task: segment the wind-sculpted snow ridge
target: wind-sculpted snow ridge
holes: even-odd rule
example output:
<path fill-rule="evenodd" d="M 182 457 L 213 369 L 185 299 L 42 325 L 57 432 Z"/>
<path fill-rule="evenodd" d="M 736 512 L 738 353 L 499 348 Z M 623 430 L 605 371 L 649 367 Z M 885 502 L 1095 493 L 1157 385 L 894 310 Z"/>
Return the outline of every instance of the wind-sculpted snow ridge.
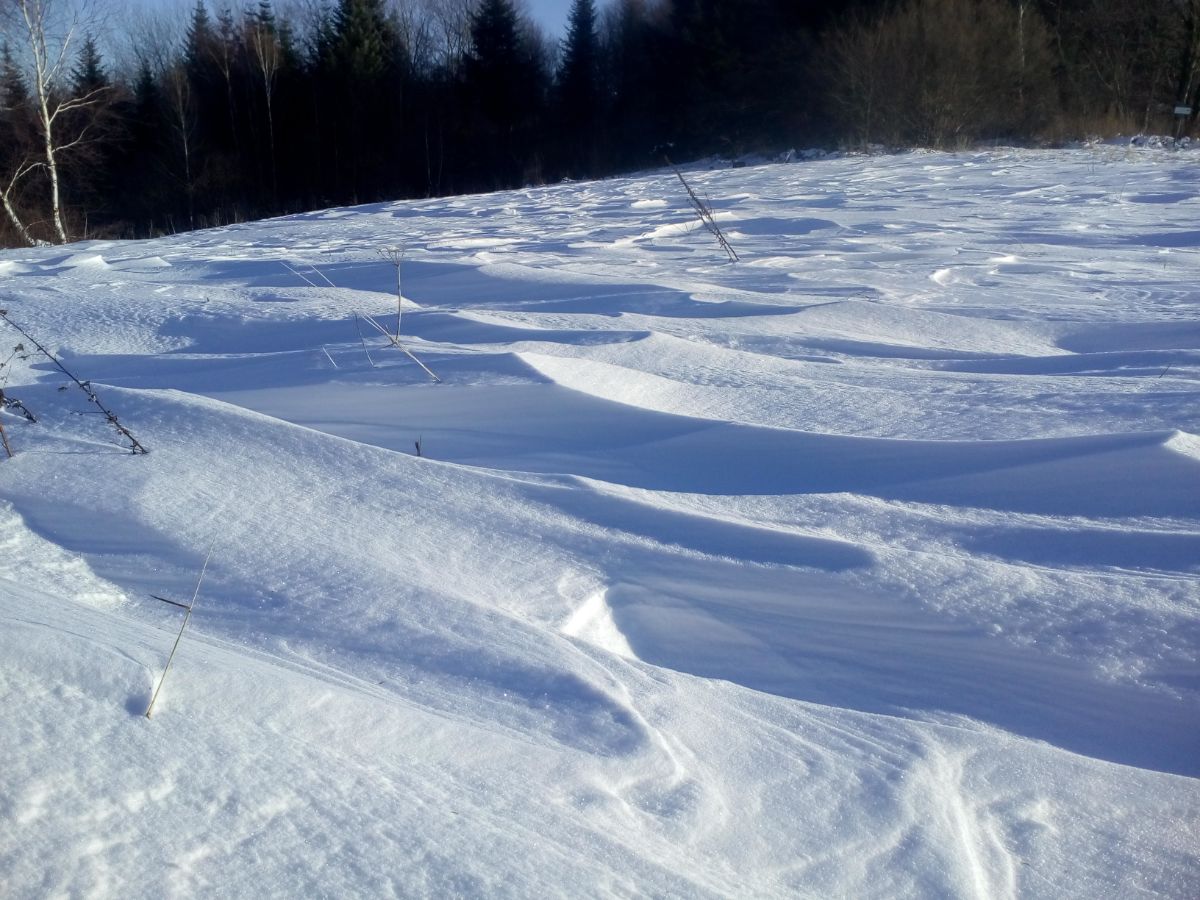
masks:
<path fill-rule="evenodd" d="M 909 155 L 688 173 L 743 260 L 731 265 L 696 223 L 673 174 L 334 210 L 143 242 L 99 242 L 0 254 L 0 305 L 103 396 L 151 452 L 132 458 L 52 368 L 0 330 L 0 386 L 39 420 L 0 412 L 14 455 L 0 464 L 0 892 L 7 896 L 368 896 L 1193 897 L 1200 860 L 1200 302 L 1195 283 L 1200 179 L 1189 153 L 1072 151 Z M 404 246 L 401 344 L 443 380 L 437 383 L 363 321 L 396 326 L 395 271 L 378 251 Z M 197 602 L 151 721 L 143 717 L 182 615 L 150 595 L 186 602 Z"/>

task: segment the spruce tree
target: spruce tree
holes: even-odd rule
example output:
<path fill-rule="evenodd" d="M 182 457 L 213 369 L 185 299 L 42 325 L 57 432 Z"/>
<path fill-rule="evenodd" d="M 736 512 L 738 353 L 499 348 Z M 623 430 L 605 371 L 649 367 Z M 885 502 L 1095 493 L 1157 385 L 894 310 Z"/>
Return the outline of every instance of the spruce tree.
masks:
<path fill-rule="evenodd" d="M 316 78 L 319 113 L 324 121 L 334 124 L 333 132 L 320 136 L 322 155 L 339 199 L 350 202 L 360 202 L 389 194 L 398 180 L 394 162 L 401 134 L 397 123 L 403 113 L 403 80 L 405 49 L 393 22 L 386 15 L 382 0 L 340 0 L 321 36 L 320 56 Z"/>
<path fill-rule="evenodd" d="M 562 63 L 559 70 L 560 91 L 569 99 L 576 99 L 584 106 L 595 104 L 597 90 L 599 43 L 596 27 L 597 20 L 594 0 L 574 0 L 569 18 Z"/>
<path fill-rule="evenodd" d="M 6 113 L 24 107 L 29 98 L 29 90 L 24 76 L 15 60 L 8 42 L 4 41 L 0 46 L 0 105 Z"/>
<path fill-rule="evenodd" d="M 540 75 L 532 52 L 522 35 L 522 26 L 511 0 L 484 0 L 471 19 L 471 45 L 465 65 L 467 101 L 476 114 L 471 126 L 479 148 L 475 158 L 483 165 L 479 176 L 494 187 L 511 187 L 519 184 L 532 154 L 531 140 L 541 99 Z"/>
<path fill-rule="evenodd" d="M 389 70 L 399 46 L 399 40 L 385 14 L 381 0 L 340 0 L 333 17 L 332 62 L 351 87 L 368 89 Z"/>
<path fill-rule="evenodd" d="M 123 92 L 117 102 L 117 117 L 122 129 L 119 139 L 119 153 L 113 154 L 111 221 L 133 236 L 154 235 L 165 227 L 167 219 L 174 213 L 183 214 L 185 210 L 179 205 L 177 185 L 168 162 L 173 152 L 167 126 L 168 112 L 162 84 L 148 60 L 143 59 L 139 63 L 133 83 L 127 93 Z"/>
<path fill-rule="evenodd" d="M 195 81 L 207 67 L 215 37 L 208 11 L 203 0 L 197 0 L 186 31 L 184 50 L 184 61 L 189 76 Z"/>
<path fill-rule="evenodd" d="M 16 186 L 15 176 L 18 169 L 34 152 L 35 136 L 32 112 L 29 103 L 29 88 L 7 42 L 0 43 L 0 132 L 5 137 L 0 143 L 0 191 Z"/>
<path fill-rule="evenodd" d="M 110 87 L 110 81 L 104 70 L 98 48 L 93 36 L 88 34 L 81 46 L 76 64 L 71 73 L 73 94 L 77 97 L 89 96 Z"/>
<path fill-rule="evenodd" d="M 646 88 L 659 82 L 660 48 L 663 40 L 651 18 L 651 11 L 646 0 L 618 0 L 608 23 L 605 43 L 606 83 L 610 97 L 605 106 L 605 133 L 610 136 L 615 167 L 626 168 L 661 162 L 652 152 L 654 147 L 669 138 L 663 131 L 660 92 Z"/>
<path fill-rule="evenodd" d="M 556 97 L 556 111 L 564 133 L 566 165 L 571 174 L 578 176 L 594 173 L 598 161 L 597 132 L 600 100 L 599 71 L 599 44 L 594 0 L 574 0 L 570 13 L 562 60 L 558 73 Z"/>

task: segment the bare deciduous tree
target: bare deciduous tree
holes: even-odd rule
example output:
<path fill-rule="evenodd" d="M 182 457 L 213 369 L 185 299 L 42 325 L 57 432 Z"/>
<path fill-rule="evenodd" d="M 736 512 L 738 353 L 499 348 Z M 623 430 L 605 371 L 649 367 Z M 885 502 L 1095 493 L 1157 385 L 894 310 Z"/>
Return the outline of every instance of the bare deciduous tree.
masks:
<path fill-rule="evenodd" d="M 265 104 L 272 183 L 272 197 L 276 200 L 278 193 L 278 184 L 273 106 L 276 80 L 282 64 L 283 53 L 274 21 L 262 15 L 247 18 L 247 40 L 256 72 L 261 82 Z"/>
<path fill-rule="evenodd" d="M 1180 33 L 1178 56 L 1176 94 L 1176 103 L 1192 108 L 1187 120 L 1194 124 L 1200 116 L 1200 0 L 1174 0 L 1179 13 Z M 1184 126 L 1184 120 L 1180 119 L 1177 128 L 1177 133 L 1181 133 Z"/>
<path fill-rule="evenodd" d="M 428 69 L 436 64 L 435 51 L 435 29 L 433 20 L 424 7 L 423 0 L 393 0 L 389 14 L 403 45 L 406 49 L 412 69 L 419 71 Z"/>
<path fill-rule="evenodd" d="M 471 48 L 471 27 L 472 15 L 478 5 L 477 0 L 422 0 L 425 15 L 430 23 L 432 32 L 433 56 L 437 64 L 447 69 L 453 69 L 459 66 Z"/>
<path fill-rule="evenodd" d="M 29 135 L 21 134 L 17 127 L 12 127 L 11 133 L 5 136 L 12 142 L 9 146 L 14 152 L 5 169 L 0 187 L 0 202 L 10 223 L 25 242 L 31 246 L 37 243 L 36 239 L 30 231 L 17 207 L 18 203 L 17 199 L 27 177 L 40 169 L 42 163 L 33 153 L 28 139 Z"/>
<path fill-rule="evenodd" d="M 46 177 L 50 218 L 55 239 L 62 244 L 69 240 L 63 209 L 61 169 L 66 155 L 88 141 L 95 118 L 78 114 L 96 109 L 105 97 L 108 87 L 99 87 L 76 97 L 66 89 L 75 45 L 81 38 L 85 26 L 94 26 L 98 15 L 86 2 L 74 3 L 69 0 L 0 0 L 0 24 L 4 37 L 19 47 L 29 73 L 30 104 L 38 138 L 36 153 L 15 164 L 3 195 L 5 212 L 24 238 L 34 243 L 29 230 L 21 223 L 11 202 L 13 188 L 34 171 L 42 170 Z"/>
<path fill-rule="evenodd" d="M 827 42 L 823 62 L 830 78 L 829 95 L 836 116 L 863 141 L 898 145 L 957 146 L 981 137 L 1003 137 L 1034 132 L 1052 83 L 1048 33 L 1038 13 L 1025 1 L 1014 7 L 1003 0 L 907 0 L 874 19 L 855 18 L 832 32 Z"/>
<path fill-rule="evenodd" d="M 196 127 L 194 103 L 186 70 L 182 62 L 177 62 L 163 72 L 163 77 L 170 128 L 177 140 L 180 168 L 177 175 L 185 188 L 189 229 L 195 228 L 195 202 L 196 184 L 193 161 L 193 149 Z"/>

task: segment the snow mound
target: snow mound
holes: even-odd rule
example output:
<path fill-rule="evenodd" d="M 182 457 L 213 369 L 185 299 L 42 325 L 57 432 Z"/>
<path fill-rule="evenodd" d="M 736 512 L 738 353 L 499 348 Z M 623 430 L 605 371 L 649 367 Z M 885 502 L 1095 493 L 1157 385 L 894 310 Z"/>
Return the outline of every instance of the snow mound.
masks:
<path fill-rule="evenodd" d="M 7 897 L 62 895 L 897 897 L 1193 896 L 1200 808 L 1200 329 L 1194 324 L 1197 181 L 1188 154 L 1119 149 L 815 157 L 803 165 L 697 166 L 690 175 L 743 258 L 733 265 L 695 220 L 671 173 L 312 213 L 155 240 L 0 252 L 8 314 L 101 397 L 150 453 L 138 456 L 68 375 L 0 322 L 0 387 L 38 418 L 0 409 L 9 449 L 0 460 L 0 865 Z M 407 247 L 398 304 L 395 269 L 378 256 L 402 228 Z"/>

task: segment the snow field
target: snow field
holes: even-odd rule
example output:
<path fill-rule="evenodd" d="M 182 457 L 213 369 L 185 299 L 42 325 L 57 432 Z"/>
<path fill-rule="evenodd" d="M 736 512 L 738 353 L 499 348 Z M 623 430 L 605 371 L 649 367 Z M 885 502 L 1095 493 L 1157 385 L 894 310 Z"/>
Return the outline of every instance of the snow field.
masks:
<path fill-rule="evenodd" d="M 672 175 L 328 211 L 145 242 L 4 252 L 0 304 L 98 390 L 152 453 L 133 458 L 43 358 L 13 359 L 0 378 L 42 421 L 3 420 L 17 455 L 0 466 L 0 754 L 0 883 L 11 896 L 921 896 L 1002 897 L 1191 896 L 1197 867 L 1200 680 L 1200 328 L 1197 324 L 1200 185 L 1192 155 L 1145 152 L 1100 164 L 1088 151 L 922 154 L 691 174 L 745 261 L 732 267 L 692 220 Z M 377 249 L 405 244 L 403 343 L 444 380 L 438 384 L 367 328 L 360 342 L 355 314 L 395 319 L 394 273 Z M 153 721 L 141 717 L 180 619 L 148 594 L 187 600 L 210 544 L 214 555 Z"/>

